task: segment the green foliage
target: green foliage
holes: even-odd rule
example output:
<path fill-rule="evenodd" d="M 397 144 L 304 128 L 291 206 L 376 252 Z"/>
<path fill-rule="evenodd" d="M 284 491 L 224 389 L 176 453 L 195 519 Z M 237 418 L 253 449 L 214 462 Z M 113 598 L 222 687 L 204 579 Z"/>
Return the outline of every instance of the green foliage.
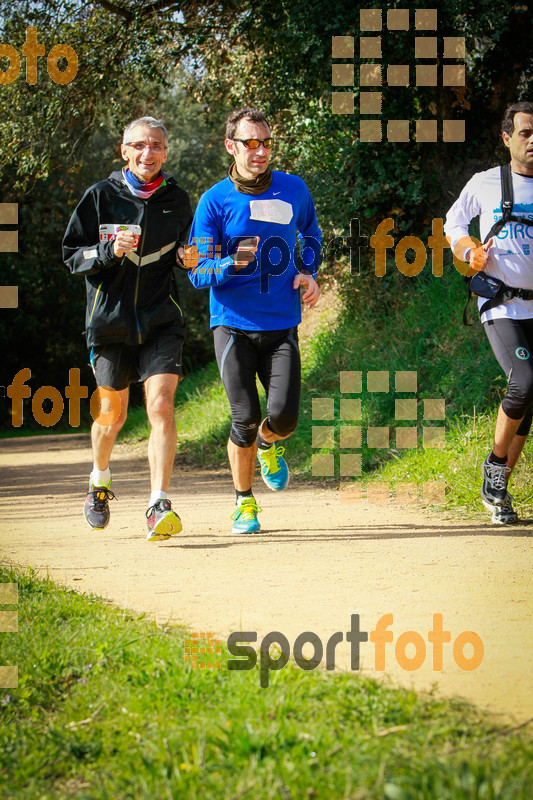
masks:
<path fill-rule="evenodd" d="M 251 104 L 263 107 L 272 118 L 275 135 L 280 141 L 277 155 L 278 165 L 303 176 L 310 185 L 319 210 L 319 219 L 328 233 L 346 230 L 352 215 L 374 223 L 388 216 L 398 217 L 401 231 L 412 232 L 434 216 L 443 216 L 457 190 L 477 168 L 499 162 L 504 152 L 499 139 L 499 125 L 505 106 L 525 96 L 533 68 L 531 52 L 531 17 L 525 5 L 495 6 L 492 0 L 475 3 L 463 0 L 438 5 L 438 36 L 462 36 L 466 38 L 467 64 L 466 88 L 415 86 L 414 32 L 413 12 L 419 5 L 411 2 L 400 6 L 410 8 L 410 32 L 386 31 L 386 10 L 398 6 L 394 2 L 382 3 L 383 29 L 381 35 L 383 64 L 408 64 L 411 68 L 411 85 L 407 88 L 388 87 L 384 75 L 382 119 L 411 119 L 411 141 L 403 144 L 384 141 L 379 144 L 359 141 L 358 81 L 355 77 L 355 115 L 332 115 L 331 91 L 344 89 L 331 86 L 331 36 L 348 35 L 355 37 L 355 72 L 357 77 L 359 44 L 361 10 L 369 5 L 342 0 L 333 5 L 325 0 L 304 3 L 239 2 L 240 13 L 228 18 L 224 4 L 209 13 L 208 21 L 191 33 L 191 45 L 200 72 L 191 76 L 198 97 L 202 97 L 210 107 L 220 107 L 222 99 L 227 108 Z M 415 119 L 465 119 L 467 136 L 466 143 L 417 143 L 413 141 Z M 439 74 L 444 62 L 441 48 L 437 60 Z"/>
<path fill-rule="evenodd" d="M 26 28 L 36 26 L 38 43 L 44 45 L 46 55 L 55 44 L 66 44 L 75 50 L 79 63 L 77 76 L 70 83 L 63 85 L 54 82 L 47 73 L 45 57 L 39 56 L 37 82 L 32 86 L 25 81 L 25 58 L 18 78 L 1 88 L 2 104 L 5 110 L 0 120 L 0 175 L 11 184 L 9 194 L 3 198 L 11 201 L 10 193 L 20 188 L 27 190 L 37 180 L 46 179 L 57 165 L 64 169 L 77 164 L 92 133 L 98 130 L 102 117 L 112 118 L 122 125 L 125 105 L 133 103 L 140 85 L 163 84 L 167 81 L 168 62 L 180 39 L 179 25 L 169 11 L 161 10 L 159 17 L 142 12 L 142 3 L 130 4 L 131 13 L 127 17 L 108 13 L 97 3 L 84 3 L 79 0 L 52 0 L 46 3 L 28 3 L 23 0 L 0 0 L 0 32 L 2 41 L 10 43 L 20 54 L 26 39 Z"/>
<path fill-rule="evenodd" d="M 0 569 L 0 581 L 19 583 L 19 633 L 2 635 L 2 663 L 19 665 L 19 687 L 1 690 L 0 768 L 2 797 L 18 800 L 30 798 L 119 798 L 140 800 L 168 797 L 213 800 L 250 797 L 272 800 L 283 797 L 382 799 L 395 800 L 527 800 L 533 788 L 531 737 L 523 731 L 505 730 L 464 702 L 417 696 L 414 692 L 383 685 L 354 673 L 303 672 L 293 663 L 272 675 L 269 689 L 260 689 L 258 669 L 236 672 L 225 669 L 229 653 L 223 648 L 220 670 L 192 670 L 184 658 L 185 630 L 168 626 L 158 627 L 146 619 L 112 607 L 94 595 L 80 595 L 27 572 Z"/>

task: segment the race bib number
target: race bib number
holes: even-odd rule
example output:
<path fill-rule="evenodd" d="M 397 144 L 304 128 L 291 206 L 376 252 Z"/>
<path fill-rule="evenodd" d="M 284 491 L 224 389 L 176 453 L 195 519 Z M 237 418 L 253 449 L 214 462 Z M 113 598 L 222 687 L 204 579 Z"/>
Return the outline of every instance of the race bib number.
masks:
<path fill-rule="evenodd" d="M 258 221 L 262 221 L 280 224 L 284 225 L 288 225 L 292 219 L 293 215 L 293 209 L 291 204 L 282 200 L 272 199 L 266 200 L 250 200 L 250 219 Z"/>
<path fill-rule="evenodd" d="M 113 241 L 119 231 L 130 231 L 134 233 L 135 239 L 134 247 L 137 247 L 140 239 L 141 231 L 141 226 L 134 224 L 115 224 L 109 223 L 107 224 L 100 224 L 99 229 L 99 237 L 101 242 Z"/>

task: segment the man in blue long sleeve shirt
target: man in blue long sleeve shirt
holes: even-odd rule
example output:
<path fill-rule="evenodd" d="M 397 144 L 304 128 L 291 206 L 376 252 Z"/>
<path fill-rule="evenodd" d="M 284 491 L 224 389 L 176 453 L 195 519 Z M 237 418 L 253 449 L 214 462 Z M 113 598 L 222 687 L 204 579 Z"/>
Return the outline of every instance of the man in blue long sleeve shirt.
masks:
<path fill-rule="evenodd" d="M 227 178 L 209 189 L 201 198 L 194 218 L 190 239 L 193 268 L 189 273 L 193 286 L 210 288 L 211 321 L 219 370 L 231 406 L 232 424 L 228 445 L 228 454 L 236 493 L 237 507 L 232 515 L 234 533 L 251 533 L 260 529 L 257 514 L 259 510 L 252 491 L 256 453 L 260 462 L 262 477 L 269 488 L 275 491 L 283 490 L 289 483 L 289 472 L 283 456 L 284 450 L 277 442 L 288 437 L 296 427 L 299 407 L 301 366 L 296 329 L 301 320 L 300 286 L 304 286 L 303 301 L 312 308 L 318 300 L 318 287 L 314 278 L 320 258 L 320 233 L 312 198 L 304 182 L 297 176 L 272 171 L 269 165 L 272 143 L 270 128 L 264 114 L 256 108 L 234 111 L 227 120 L 225 146 L 234 159 Z M 256 375 L 261 381 L 267 393 L 267 417 L 261 423 L 261 410 L 256 385 Z"/>

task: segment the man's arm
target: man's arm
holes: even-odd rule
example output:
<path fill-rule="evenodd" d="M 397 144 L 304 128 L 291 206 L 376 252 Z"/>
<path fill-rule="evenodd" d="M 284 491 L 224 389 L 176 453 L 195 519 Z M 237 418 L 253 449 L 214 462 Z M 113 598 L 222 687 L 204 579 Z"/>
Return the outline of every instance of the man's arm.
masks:
<path fill-rule="evenodd" d="M 188 270 L 190 268 L 189 259 L 186 255 L 184 247 L 188 241 L 193 219 L 192 207 L 188 193 L 182 190 L 184 195 L 184 201 L 186 220 L 178 231 L 177 239 L 178 243 L 176 258 L 176 264 L 179 268 Z"/>
<path fill-rule="evenodd" d="M 479 196 L 480 187 L 478 177 L 474 176 L 464 187 L 459 197 L 448 211 L 444 227 L 444 232 L 449 239 L 452 250 L 456 258 L 471 264 L 471 268 L 466 275 L 472 275 L 477 271 L 484 269 L 490 256 L 488 252 L 493 240 L 482 246 L 479 241 L 469 234 L 469 225 L 472 219 L 481 213 L 481 202 Z"/>
<path fill-rule="evenodd" d="M 93 193 L 89 188 L 73 213 L 68 225 L 62 244 L 63 254 L 63 260 L 73 274 L 91 275 L 119 264 L 123 255 L 133 248 L 133 234 L 128 231 L 119 232 L 115 240 L 111 242 L 99 242 L 99 221 Z"/>
<path fill-rule="evenodd" d="M 307 187 L 302 180 L 302 201 L 299 210 L 297 223 L 300 264 L 296 266 L 301 273 L 316 276 L 320 262 L 321 252 L 321 231 L 318 225 L 314 203 Z"/>
<path fill-rule="evenodd" d="M 303 187 L 303 199 L 298 217 L 298 228 L 299 264 L 297 264 L 298 274 L 294 277 L 293 288 L 297 290 L 299 286 L 304 286 L 305 290 L 302 296 L 302 301 L 311 308 L 315 306 L 319 296 L 319 288 L 315 278 L 320 263 L 321 253 L 321 231 L 318 225 L 314 203 L 306 185 L 302 181 Z"/>
<path fill-rule="evenodd" d="M 217 208 L 216 203 L 204 194 L 200 199 L 194 218 L 189 239 L 189 247 L 185 254 L 185 266 L 190 268 L 189 277 L 193 285 L 197 288 L 207 288 L 223 284 L 254 260 L 257 249 L 257 243 L 250 242 L 239 245 L 234 255 L 226 255 L 218 254 L 217 249 L 221 242 L 222 238 L 219 225 L 222 217 L 222 209 Z"/>

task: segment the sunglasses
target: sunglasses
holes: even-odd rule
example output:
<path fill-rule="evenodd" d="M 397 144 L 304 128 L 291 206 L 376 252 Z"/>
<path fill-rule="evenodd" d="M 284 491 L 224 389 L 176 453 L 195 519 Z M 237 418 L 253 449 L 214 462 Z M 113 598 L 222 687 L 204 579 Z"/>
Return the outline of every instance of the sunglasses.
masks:
<path fill-rule="evenodd" d="M 140 142 L 129 142 L 123 143 L 127 146 L 132 148 L 137 152 L 142 152 L 146 149 L 156 154 L 162 154 L 166 148 L 166 147 L 159 144 L 151 144 L 138 141 Z"/>
<path fill-rule="evenodd" d="M 271 149 L 273 144 L 273 138 L 267 138 L 262 140 L 258 139 L 233 139 L 233 141 L 241 142 L 248 149 L 257 149 L 261 143 L 267 149 Z"/>

